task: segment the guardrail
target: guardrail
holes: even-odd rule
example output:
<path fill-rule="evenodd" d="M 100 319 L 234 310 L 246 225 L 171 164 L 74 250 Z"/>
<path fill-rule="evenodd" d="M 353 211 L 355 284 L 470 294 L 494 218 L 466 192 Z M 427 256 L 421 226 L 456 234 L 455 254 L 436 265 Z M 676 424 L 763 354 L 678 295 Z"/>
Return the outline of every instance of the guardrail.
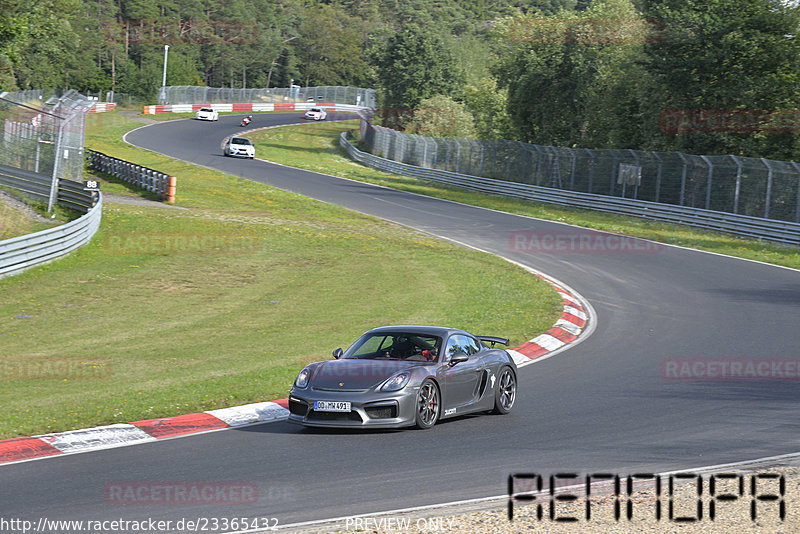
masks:
<path fill-rule="evenodd" d="M 159 194 L 168 202 L 175 202 L 176 188 L 176 178 L 167 174 L 122 160 L 87 148 L 86 153 L 90 168 L 107 174 L 153 193 Z"/>
<path fill-rule="evenodd" d="M 340 144 L 354 160 L 374 168 L 391 173 L 427 179 L 454 186 L 487 193 L 567 206 L 576 207 L 693 226 L 793 245 L 800 245 L 800 224 L 715 211 L 653 202 L 577 192 L 461 174 L 449 171 L 419 167 L 386 159 L 360 150 L 350 143 L 351 132 L 343 132 L 340 136 Z"/>
<path fill-rule="evenodd" d="M 66 255 L 90 240 L 100 227 L 102 208 L 102 195 L 83 190 L 82 184 L 59 179 L 58 186 L 58 202 L 65 206 L 84 212 L 83 216 L 62 225 L 35 233 L 0 241 L 0 278 L 16 274 L 28 268 L 45 263 Z M 0 185 L 4 185 L 18 190 L 27 196 L 48 201 L 51 178 L 21 170 L 0 166 Z"/>
<path fill-rule="evenodd" d="M 40 174 L 11 167 L 0 165 L 0 185 L 11 187 L 21 192 L 27 196 L 47 203 L 49 200 L 52 178 Z M 56 202 L 61 205 L 82 212 L 86 212 L 95 204 L 92 195 L 84 189 L 83 184 L 66 180 L 58 180 L 58 188 L 56 198 Z"/>

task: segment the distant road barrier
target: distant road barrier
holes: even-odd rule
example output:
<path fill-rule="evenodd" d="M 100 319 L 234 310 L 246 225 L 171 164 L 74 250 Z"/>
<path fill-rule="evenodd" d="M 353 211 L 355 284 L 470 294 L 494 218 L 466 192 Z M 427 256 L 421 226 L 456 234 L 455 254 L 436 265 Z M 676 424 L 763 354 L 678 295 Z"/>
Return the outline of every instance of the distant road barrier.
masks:
<path fill-rule="evenodd" d="M 90 168 L 107 174 L 153 193 L 161 195 L 164 200 L 171 203 L 175 202 L 176 190 L 176 178 L 165 173 L 125 161 L 90 149 L 85 149 Z"/>
<path fill-rule="evenodd" d="M 329 103 L 310 103 L 228 103 L 206 104 L 187 104 L 153 105 L 144 106 L 143 114 L 179 113 L 196 112 L 201 108 L 209 107 L 219 112 L 242 112 L 283 111 L 296 111 L 307 110 L 311 108 L 322 108 L 330 112 L 357 112 L 365 108 L 356 105 Z"/>
<path fill-rule="evenodd" d="M 102 194 L 85 191 L 82 184 L 59 179 L 57 201 L 61 205 L 86 213 L 79 218 L 62 225 L 35 233 L 0 241 L 0 278 L 16 274 L 30 267 L 43 264 L 68 254 L 90 240 L 100 227 L 102 208 Z M 52 178 L 14 168 L 0 165 L 0 185 L 18 190 L 26 196 L 47 202 Z"/>
<path fill-rule="evenodd" d="M 340 136 L 340 144 L 355 161 L 386 172 L 432 180 L 450 185 L 486 193 L 521 198 L 528 200 L 595 210 L 693 226 L 793 245 L 800 245 L 800 224 L 791 222 L 774 220 L 690 207 L 586 193 L 467 175 L 445 170 L 427 168 L 394 161 L 361 151 L 349 142 L 350 132 L 343 132 Z"/>
<path fill-rule="evenodd" d="M 92 113 L 98 113 L 114 111 L 116 107 L 116 103 L 110 102 L 98 102 L 87 112 Z"/>

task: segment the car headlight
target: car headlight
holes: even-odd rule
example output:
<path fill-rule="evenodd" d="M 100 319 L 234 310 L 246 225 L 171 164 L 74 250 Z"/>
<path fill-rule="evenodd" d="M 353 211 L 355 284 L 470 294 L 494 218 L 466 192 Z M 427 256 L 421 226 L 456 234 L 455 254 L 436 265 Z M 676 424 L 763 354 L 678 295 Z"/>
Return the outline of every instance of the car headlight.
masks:
<path fill-rule="evenodd" d="M 301 371 L 297 377 L 295 381 L 295 386 L 302 389 L 307 387 L 309 380 L 310 374 L 310 370 L 307 368 Z"/>
<path fill-rule="evenodd" d="M 410 376 L 410 372 L 402 372 L 393 376 L 383 383 L 380 389 L 384 391 L 396 391 L 402 389 L 408 383 Z"/>

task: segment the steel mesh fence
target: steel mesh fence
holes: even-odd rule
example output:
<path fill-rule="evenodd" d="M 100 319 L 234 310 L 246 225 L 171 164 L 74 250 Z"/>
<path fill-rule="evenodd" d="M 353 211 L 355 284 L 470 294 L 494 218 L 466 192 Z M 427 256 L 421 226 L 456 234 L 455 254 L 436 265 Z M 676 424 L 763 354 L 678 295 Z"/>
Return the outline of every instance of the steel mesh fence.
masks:
<path fill-rule="evenodd" d="M 158 104 L 212 104 L 235 103 L 290 103 L 307 102 L 351 105 L 371 108 L 376 106 L 376 97 L 375 90 L 341 86 L 300 87 L 296 86 L 288 88 L 253 88 L 249 89 L 217 88 L 198 86 L 169 86 L 160 88 L 158 98 Z"/>
<path fill-rule="evenodd" d="M 785 221 L 800 222 L 800 165 L 793 161 L 781 161 L 729 155 L 702 156 L 679 153 L 614 149 L 591 149 L 544 146 L 504 140 L 494 141 L 426 138 L 373 124 L 370 112 L 361 112 L 360 139 L 371 154 L 403 163 L 469 175 L 566 190 L 656 202 Z"/>
<path fill-rule="evenodd" d="M 0 94 L 0 164 L 57 178 L 80 182 L 84 164 L 83 148 L 85 136 L 85 116 L 95 103 L 71 89 L 59 97 L 52 97 L 42 101 L 42 91 L 23 91 Z"/>

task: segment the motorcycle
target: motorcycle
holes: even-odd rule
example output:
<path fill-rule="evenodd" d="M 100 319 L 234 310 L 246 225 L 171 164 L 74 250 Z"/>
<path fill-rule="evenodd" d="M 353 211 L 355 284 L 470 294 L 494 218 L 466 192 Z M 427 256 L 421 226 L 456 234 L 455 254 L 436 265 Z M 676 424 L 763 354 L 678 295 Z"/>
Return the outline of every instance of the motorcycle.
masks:
<path fill-rule="evenodd" d="M 244 127 L 245 126 L 246 126 L 252 122 L 252 117 L 248 116 L 244 118 L 243 118 L 240 126 Z"/>

